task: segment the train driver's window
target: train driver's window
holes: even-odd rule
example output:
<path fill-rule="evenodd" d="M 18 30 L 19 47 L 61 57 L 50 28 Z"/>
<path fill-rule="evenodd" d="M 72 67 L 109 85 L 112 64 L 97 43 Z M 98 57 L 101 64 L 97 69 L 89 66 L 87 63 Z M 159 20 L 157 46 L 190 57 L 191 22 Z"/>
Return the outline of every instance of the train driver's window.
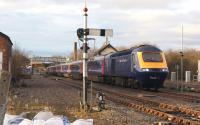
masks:
<path fill-rule="evenodd" d="M 135 56 L 136 55 L 132 54 L 132 61 L 133 67 L 135 64 Z"/>
<path fill-rule="evenodd" d="M 131 71 L 134 71 L 135 63 L 135 56 L 136 55 L 132 54 L 132 62 L 131 67 Z"/>

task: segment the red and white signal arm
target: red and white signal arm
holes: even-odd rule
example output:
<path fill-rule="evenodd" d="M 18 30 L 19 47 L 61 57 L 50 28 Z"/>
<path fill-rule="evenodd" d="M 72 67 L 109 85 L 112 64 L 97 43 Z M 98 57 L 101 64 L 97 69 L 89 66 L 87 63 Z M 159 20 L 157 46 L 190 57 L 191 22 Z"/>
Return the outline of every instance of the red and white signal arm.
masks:
<path fill-rule="evenodd" d="M 89 29 L 89 34 L 87 35 L 96 36 L 101 36 L 112 37 L 113 35 L 113 29 L 101 29 L 89 28 L 88 31 Z"/>

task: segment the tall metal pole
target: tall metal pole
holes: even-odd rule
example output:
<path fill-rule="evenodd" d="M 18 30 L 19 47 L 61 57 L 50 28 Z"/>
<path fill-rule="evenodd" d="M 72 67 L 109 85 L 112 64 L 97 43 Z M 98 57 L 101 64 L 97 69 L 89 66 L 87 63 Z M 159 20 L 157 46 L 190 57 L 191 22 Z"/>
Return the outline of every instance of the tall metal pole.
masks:
<path fill-rule="evenodd" d="M 179 65 L 177 63 L 176 67 L 177 73 L 177 81 L 176 79 L 177 83 L 177 90 L 179 86 L 179 72 L 178 74 L 179 70 Z"/>
<path fill-rule="evenodd" d="M 93 58 L 94 58 L 96 50 L 95 51 L 96 47 L 95 49 L 96 43 L 96 39 L 94 39 L 94 43 L 93 54 Z"/>
<path fill-rule="evenodd" d="M 82 99 L 85 112 L 87 109 L 87 85 L 86 80 L 87 82 L 87 75 L 88 77 L 87 72 L 87 57 L 88 59 L 87 54 L 87 36 L 86 32 L 87 26 L 87 15 L 88 17 L 87 12 L 88 10 L 86 4 L 86 0 L 85 1 L 85 6 L 83 10 L 84 12 L 84 34 L 83 49 L 83 99 Z"/>
<path fill-rule="evenodd" d="M 94 39 L 94 52 L 96 48 L 95 49 L 96 45 L 96 39 Z"/>
<path fill-rule="evenodd" d="M 184 57 L 183 52 L 183 23 L 182 25 L 182 33 L 181 46 L 181 83 L 182 83 L 181 87 L 181 91 L 183 91 L 183 55 Z"/>

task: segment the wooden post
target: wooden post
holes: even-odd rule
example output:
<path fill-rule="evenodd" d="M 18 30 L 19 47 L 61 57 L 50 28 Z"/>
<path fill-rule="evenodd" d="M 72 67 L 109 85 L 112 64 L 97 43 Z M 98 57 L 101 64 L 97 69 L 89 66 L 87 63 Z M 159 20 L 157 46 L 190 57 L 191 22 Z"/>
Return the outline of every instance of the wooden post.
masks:
<path fill-rule="evenodd" d="M 5 71 L 0 71 L 0 125 L 3 125 L 3 123 L 6 111 L 8 99 L 9 87 L 10 87 L 11 75 L 9 72 Z"/>

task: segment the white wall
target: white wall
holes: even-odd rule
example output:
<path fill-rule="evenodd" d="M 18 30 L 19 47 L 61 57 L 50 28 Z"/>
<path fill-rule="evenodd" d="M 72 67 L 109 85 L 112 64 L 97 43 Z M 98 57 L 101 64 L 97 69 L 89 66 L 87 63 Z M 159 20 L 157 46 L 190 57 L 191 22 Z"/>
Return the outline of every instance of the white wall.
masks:
<path fill-rule="evenodd" d="M 200 60 L 198 60 L 198 82 L 200 82 Z"/>
<path fill-rule="evenodd" d="M 3 60 L 3 52 L 0 51 L 0 70 L 2 70 Z"/>

